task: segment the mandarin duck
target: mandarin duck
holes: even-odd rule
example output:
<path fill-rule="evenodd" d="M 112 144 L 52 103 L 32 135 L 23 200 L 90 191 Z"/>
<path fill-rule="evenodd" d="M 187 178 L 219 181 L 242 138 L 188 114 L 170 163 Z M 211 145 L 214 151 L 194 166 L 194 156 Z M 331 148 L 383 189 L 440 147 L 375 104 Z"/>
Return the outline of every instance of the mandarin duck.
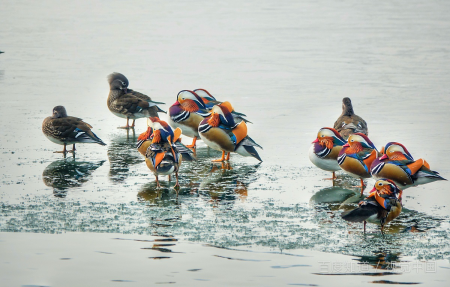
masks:
<path fill-rule="evenodd" d="M 381 225 L 381 233 L 385 225 L 397 217 L 398 217 L 402 209 L 402 192 L 392 180 L 386 179 L 381 179 L 376 181 L 374 187 L 367 198 L 360 202 L 358 207 L 354 210 L 343 212 L 341 216 L 345 220 L 351 222 L 364 222 L 364 234 L 366 230 L 366 222 L 373 223 Z"/>
<path fill-rule="evenodd" d="M 340 134 L 345 140 L 352 134 L 357 133 L 362 133 L 368 136 L 368 132 L 367 123 L 362 118 L 354 113 L 352 105 L 350 98 L 346 97 L 342 101 L 342 113 L 340 117 L 335 121 L 334 127 Z"/>
<path fill-rule="evenodd" d="M 438 172 L 430 170 L 429 164 L 423 159 L 414 160 L 412 156 L 406 148 L 405 146 L 397 142 L 389 142 L 384 149 L 384 154 L 373 162 L 371 166 L 371 173 L 374 178 L 388 178 L 392 180 L 403 189 L 440 180 L 447 180 L 440 176 Z"/>
<path fill-rule="evenodd" d="M 108 81 L 110 86 L 110 90 L 107 101 L 107 105 L 110 111 L 117 116 L 122 118 L 126 118 L 127 122 L 126 126 L 120 128 L 134 128 L 136 119 L 146 117 L 158 117 L 158 112 L 167 113 L 156 106 L 159 104 L 164 104 L 164 103 L 152 101 L 148 96 L 128 88 L 129 83 L 127 78 L 123 74 L 117 73 L 113 73 L 108 76 Z M 129 125 L 129 119 L 133 119 L 132 126 Z"/>
<path fill-rule="evenodd" d="M 200 97 L 201 97 L 205 105 L 207 110 L 211 110 L 212 109 L 214 105 L 218 105 L 224 103 L 219 101 L 206 90 L 204 89 L 195 89 L 194 92 Z M 232 115 L 235 122 L 245 121 L 247 123 L 252 123 L 252 122 L 246 119 L 246 115 L 242 113 L 236 112 L 229 102 L 225 102 L 231 112 Z"/>
<path fill-rule="evenodd" d="M 100 138 L 91 131 L 92 126 L 85 122 L 81 119 L 76 117 L 68 116 L 66 110 L 63 106 L 54 106 L 52 116 L 45 118 L 42 124 L 42 130 L 45 136 L 51 141 L 64 146 L 63 151 L 57 151 L 54 153 L 60 153 L 75 152 L 75 143 L 96 143 L 102 145 L 106 145 Z M 66 145 L 69 145 L 73 143 L 73 147 L 71 151 L 66 151 Z"/>
<path fill-rule="evenodd" d="M 188 148 L 196 148 L 196 141 L 199 136 L 198 130 L 198 126 L 201 121 L 210 114 L 205 105 L 202 98 L 198 96 L 195 92 L 188 90 L 183 90 L 178 93 L 177 97 L 177 101 L 169 108 L 169 124 L 174 128 L 181 128 L 183 135 L 194 138 L 191 145 L 187 145 Z"/>
<path fill-rule="evenodd" d="M 174 130 L 165 122 L 156 117 L 150 118 L 152 125 L 148 127 L 147 131 L 141 134 L 138 138 L 137 149 L 145 158 L 146 165 L 155 174 L 157 186 L 160 187 L 158 175 L 169 175 L 169 181 L 170 179 L 170 175 L 175 172 L 176 182 L 175 188 L 177 191 L 180 187 L 178 181 L 178 172 L 183 158 L 186 160 L 194 160 L 195 158 L 192 151 L 183 145 L 180 141 L 181 129 L 178 128 Z"/>
<path fill-rule="evenodd" d="M 203 141 L 211 148 L 222 152 L 222 156 L 221 159 L 213 160 L 215 162 L 223 162 L 224 160 L 229 160 L 231 152 L 235 152 L 243 156 L 252 156 L 260 161 L 262 161 L 255 148 L 256 146 L 262 149 L 263 148 L 247 135 L 247 127 L 245 122 L 236 123 L 231 115 L 231 111 L 226 104 L 222 103 L 222 104 L 214 106 L 211 111 L 211 115 L 203 120 L 201 122 L 198 127 L 198 131 Z M 228 152 L 227 158 L 225 159 L 225 153 Z"/>
<path fill-rule="evenodd" d="M 346 142 L 345 141 L 336 130 L 332 128 L 325 127 L 319 130 L 316 140 L 313 141 L 310 149 L 309 150 L 309 157 L 312 163 L 318 167 L 324 170 L 333 172 L 331 180 L 336 179 L 335 172 L 341 169 L 337 161 L 337 158 L 343 146 Z"/>
<path fill-rule="evenodd" d="M 378 156 L 378 152 L 376 148 L 366 135 L 360 133 L 356 133 L 349 136 L 347 143 L 343 147 L 340 152 L 337 160 L 340 167 L 346 172 L 352 176 L 360 179 L 361 183 L 361 197 L 365 186 L 362 178 L 371 178 L 370 167 L 372 163 Z"/>

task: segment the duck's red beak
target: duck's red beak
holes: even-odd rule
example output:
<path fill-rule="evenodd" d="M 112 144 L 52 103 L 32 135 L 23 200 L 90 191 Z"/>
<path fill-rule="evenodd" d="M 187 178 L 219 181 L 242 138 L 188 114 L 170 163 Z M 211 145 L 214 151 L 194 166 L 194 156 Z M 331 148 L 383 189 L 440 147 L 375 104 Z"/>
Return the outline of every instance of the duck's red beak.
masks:
<path fill-rule="evenodd" d="M 317 138 L 311 143 L 318 143 L 319 141 L 319 139 Z"/>
<path fill-rule="evenodd" d="M 388 159 L 388 156 L 385 154 L 384 154 L 378 159 L 381 160 Z"/>
<path fill-rule="evenodd" d="M 349 143 L 347 143 L 342 146 L 344 147 L 349 147 L 350 146 Z"/>
<path fill-rule="evenodd" d="M 171 106 L 179 105 L 181 104 L 177 101 Z"/>

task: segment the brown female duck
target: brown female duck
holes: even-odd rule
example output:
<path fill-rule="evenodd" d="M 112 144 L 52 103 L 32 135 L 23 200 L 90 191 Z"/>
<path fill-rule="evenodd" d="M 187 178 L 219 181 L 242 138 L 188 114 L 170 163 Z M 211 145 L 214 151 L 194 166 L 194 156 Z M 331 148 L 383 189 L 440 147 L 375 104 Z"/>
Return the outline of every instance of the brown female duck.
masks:
<path fill-rule="evenodd" d="M 81 119 L 76 117 L 68 116 L 66 110 L 62 105 L 54 107 L 52 116 L 45 118 L 42 125 L 42 130 L 45 136 L 51 141 L 64 146 L 63 151 L 58 151 L 54 153 L 75 152 L 75 143 L 96 143 L 102 145 L 107 145 L 91 131 L 92 126 L 85 122 Z M 73 148 L 70 152 L 66 150 L 66 145 L 73 144 Z"/>
<path fill-rule="evenodd" d="M 107 106 L 112 113 L 119 117 L 126 118 L 127 122 L 126 126 L 120 128 L 134 128 L 135 123 L 135 119 L 146 117 L 158 117 L 157 113 L 160 112 L 166 113 L 158 107 L 157 104 L 164 104 L 164 103 L 152 101 L 148 96 L 128 88 L 129 82 L 127 78 L 123 74 L 117 73 L 113 73 L 108 76 L 108 81 L 110 86 L 110 90 L 107 101 Z M 129 125 L 129 119 L 133 119 L 132 126 Z"/>

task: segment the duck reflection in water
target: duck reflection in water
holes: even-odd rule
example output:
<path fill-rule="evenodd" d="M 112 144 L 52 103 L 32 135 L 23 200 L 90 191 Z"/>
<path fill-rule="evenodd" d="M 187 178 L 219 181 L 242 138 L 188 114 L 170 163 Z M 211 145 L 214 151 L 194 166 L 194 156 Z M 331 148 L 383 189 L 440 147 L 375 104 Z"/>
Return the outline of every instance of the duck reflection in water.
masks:
<path fill-rule="evenodd" d="M 359 258 L 353 259 L 361 263 L 357 264 L 366 264 L 371 266 L 376 269 L 388 270 L 392 270 L 401 267 L 399 262 L 402 262 L 400 258 L 401 253 L 383 250 L 374 251 L 374 255 L 356 256 Z"/>
<path fill-rule="evenodd" d="M 138 164 L 143 162 L 143 159 L 139 155 L 139 154 L 136 150 L 136 138 L 133 130 L 132 136 L 129 136 L 129 130 L 127 130 L 127 136 L 118 136 L 112 139 L 112 140 L 108 147 L 107 155 L 110 163 L 110 167 L 109 176 L 112 181 L 118 183 L 123 182 L 130 174 L 129 170 L 130 166 Z"/>
<path fill-rule="evenodd" d="M 210 165 L 209 170 L 205 172 L 206 176 L 201 179 L 199 190 L 199 194 L 208 197 L 210 202 L 212 202 L 214 207 L 217 207 L 219 202 L 223 204 L 233 204 L 238 198 L 243 202 L 245 201 L 248 195 L 248 185 L 256 180 L 256 172 L 260 165 L 260 164 L 248 166 L 233 167 L 228 163 L 222 163 L 221 167 L 215 164 Z"/>
<path fill-rule="evenodd" d="M 71 159 L 64 159 L 55 161 L 49 164 L 44 170 L 42 175 L 43 181 L 45 185 L 53 188 L 53 192 L 56 197 L 64 197 L 67 195 L 67 191 L 71 188 L 79 187 L 90 179 L 90 175 L 105 162 L 104 160 L 96 162 L 77 161 L 73 158 Z"/>
<path fill-rule="evenodd" d="M 172 205 L 178 205 L 178 198 L 176 193 L 170 188 L 158 188 L 156 182 L 150 182 L 143 185 L 138 193 L 137 197 L 139 201 L 147 201 L 150 206 L 164 207 Z"/>

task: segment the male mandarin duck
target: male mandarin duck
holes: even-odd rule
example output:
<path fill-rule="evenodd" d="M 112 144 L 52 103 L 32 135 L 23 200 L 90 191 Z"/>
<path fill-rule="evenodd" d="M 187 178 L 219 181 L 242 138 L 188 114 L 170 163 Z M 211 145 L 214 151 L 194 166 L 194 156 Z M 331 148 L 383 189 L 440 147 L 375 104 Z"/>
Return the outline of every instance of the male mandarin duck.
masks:
<path fill-rule="evenodd" d="M 342 103 L 342 113 L 340 117 L 335 121 L 334 127 L 340 134 L 346 140 L 351 134 L 358 133 L 362 133 L 368 136 L 368 131 L 367 124 L 364 119 L 357 115 L 355 115 L 350 98 L 344 97 Z"/>
<path fill-rule="evenodd" d="M 169 123 L 172 127 L 177 128 L 181 128 L 183 135 L 194 138 L 192 144 L 186 147 L 192 148 L 196 148 L 196 141 L 199 136 L 198 130 L 198 126 L 201 121 L 206 117 L 210 115 L 201 97 L 198 96 L 195 92 L 188 90 L 183 90 L 178 93 L 177 97 L 177 101 L 169 108 Z"/>
<path fill-rule="evenodd" d="M 224 160 L 229 160 L 231 152 L 235 152 L 243 156 L 252 156 L 261 161 L 262 161 L 255 148 L 256 146 L 262 149 L 263 148 L 247 135 L 247 127 L 245 122 L 236 123 L 231 114 L 229 107 L 224 103 L 214 106 L 211 111 L 211 115 L 200 122 L 198 129 L 200 135 L 205 143 L 210 147 L 218 151 L 222 151 L 222 159 L 212 160 L 216 162 L 223 162 Z M 225 153 L 228 152 L 227 158 L 225 159 Z"/>
<path fill-rule="evenodd" d="M 128 88 L 129 83 L 127 78 L 123 74 L 117 73 L 113 73 L 108 76 L 108 81 L 110 86 L 110 90 L 107 101 L 107 105 L 110 111 L 117 116 L 122 118 L 126 118 L 127 122 L 126 126 L 121 128 L 134 128 L 136 119 L 146 117 L 158 117 L 157 111 L 158 112 L 166 113 L 158 107 L 157 104 L 164 104 L 164 103 L 152 101 L 148 96 Z M 132 126 L 129 125 L 129 119 L 133 119 Z"/>
<path fill-rule="evenodd" d="M 397 142 L 389 142 L 384 149 L 384 154 L 373 162 L 371 166 L 371 173 L 374 178 L 389 178 L 395 182 L 404 189 L 410 187 L 428 183 L 440 180 L 447 180 L 438 174 L 438 172 L 430 170 L 429 164 L 423 159 L 414 160 L 412 156 L 406 148 L 405 146 Z"/>
<path fill-rule="evenodd" d="M 366 222 L 373 223 L 381 225 L 381 233 L 385 225 L 397 217 L 398 217 L 402 209 L 402 192 L 392 180 L 386 179 L 379 179 L 375 184 L 368 197 L 361 201 L 356 209 L 342 213 L 341 217 L 345 220 L 352 222 L 364 222 L 364 233 L 366 230 Z"/>
<path fill-rule="evenodd" d="M 54 106 L 52 116 L 45 118 L 42 124 L 42 130 L 45 136 L 51 141 L 64 146 L 63 151 L 56 151 L 55 153 L 75 152 L 75 143 L 96 143 L 102 145 L 106 145 L 102 140 L 91 131 L 92 126 L 85 122 L 81 119 L 76 117 L 68 116 L 66 110 L 63 106 Z M 73 148 L 70 152 L 66 150 L 66 145 L 69 145 L 73 143 Z"/>
<path fill-rule="evenodd" d="M 194 92 L 200 97 L 201 97 L 205 105 L 207 110 L 212 110 L 213 106 L 218 105 L 223 103 L 227 103 L 228 109 L 231 110 L 231 113 L 235 122 L 245 121 L 247 123 L 253 123 L 251 122 L 245 118 L 247 116 L 246 115 L 242 113 L 236 112 L 229 102 L 221 102 L 219 101 L 206 90 L 204 89 L 195 89 Z"/>
<path fill-rule="evenodd" d="M 360 133 L 356 133 L 349 136 L 347 143 L 343 147 L 340 152 L 337 160 L 340 167 L 345 171 L 352 176 L 361 179 L 361 195 L 363 194 L 364 186 L 363 178 L 371 178 L 370 169 L 372 163 L 378 156 L 378 152 L 376 148 L 366 135 Z"/>
<path fill-rule="evenodd" d="M 313 141 L 311 147 L 309 151 L 309 157 L 312 163 L 318 167 L 324 170 L 333 172 L 331 180 L 336 179 L 335 172 L 341 169 L 337 161 L 337 158 L 343 146 L 346 142 L 345 141 L 336 130 L 332 128 L 325 127 L 319 130 L 316 140 Z"/>
<path fill-rule="evenodd" d="M 180 186 L 178 182 L 178 173 L 183 157 L 187 160 L 191 160 L 195 159 L 191 150 L 184 146 L 180 141 L 181 130 L 178 127 L 174 132 L 167 123 L 156 117 L 151 117 L 152 127 L 149 126 L 146 132 L 142 133 L 138 138 L 137 148 L 140 153 L 144 155 L 146 164 L 156 177 L 157 186 L 160 187 L 158 175 L 169 175 L 169 181 L 170 179 L 170 174 L 175 172 L 176 180 L 176 184 L 174 188 L 178 190 Z"/>

